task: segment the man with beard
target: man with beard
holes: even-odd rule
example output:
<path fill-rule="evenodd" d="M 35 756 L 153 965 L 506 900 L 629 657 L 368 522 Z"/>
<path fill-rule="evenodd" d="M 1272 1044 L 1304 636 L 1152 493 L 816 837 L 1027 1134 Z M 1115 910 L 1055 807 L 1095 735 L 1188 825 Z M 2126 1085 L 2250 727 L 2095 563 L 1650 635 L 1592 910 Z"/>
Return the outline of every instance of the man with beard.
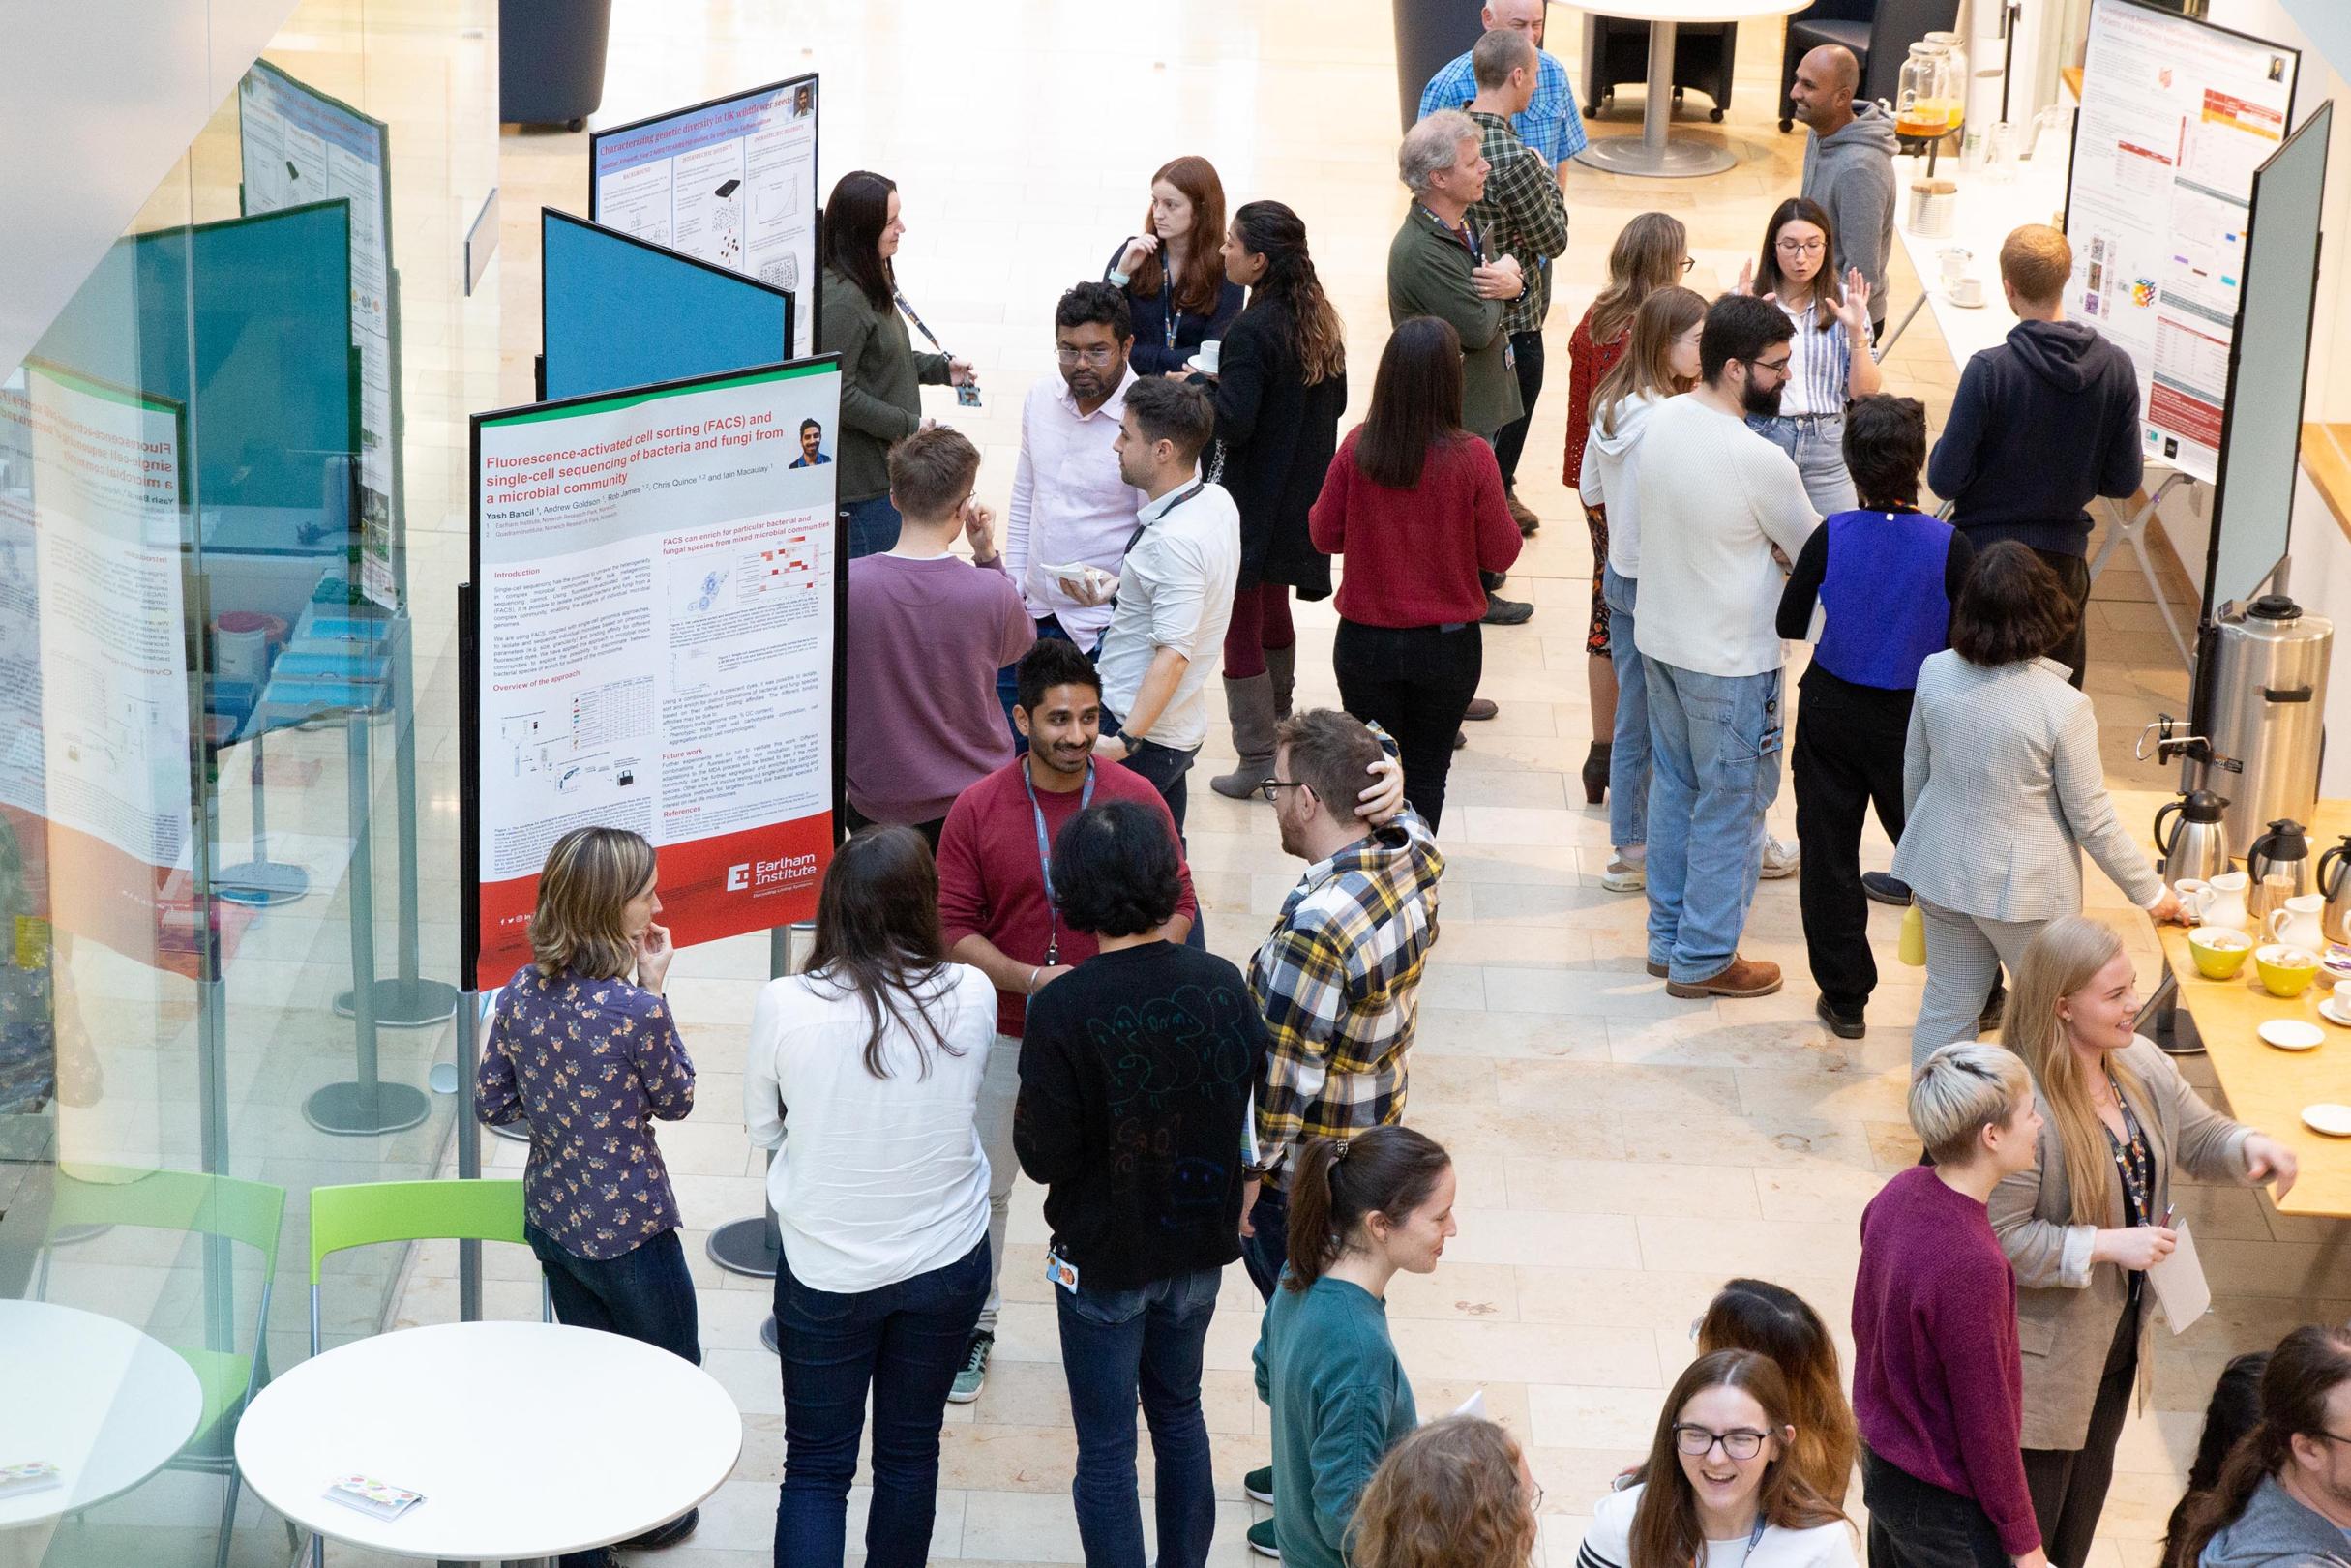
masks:
<path fill-rule="evenodd" d="M 1676 997 L 1761 996 L 1780 988 L 1778 965 L 1740 959 L 1737 949 L 1760 873 L 1766 810 L 1777 794 L 1785 728 L 1781 647 L 1774 620 L 1785 570 L 1819 522 L 1792 459 L 1745 424 L 1746 414 L 1774 415 L 1791 359 L 1792 323 L 1774 303 L 1749 295 L 1726 295 L 1711 305 L 1701 330 L 1702 383 L 1688 395 L 1667 399 L 1650 417 L 1638 481 L 1643 596 L 1668 612 L 1641 617 L 1635 635 L 1649 687 L 1653 753 L 1648 825 L 1648 967 Z"/>
<path fill-rule="evenodd" d="M 1146 496 L 1122 478 L 1116 450 L 1127 392 L 1139 379 L 1128 364 L 1133 336 L 1130 309 L 1124 293 L 1099 281 L 1079 283 L 1063 294 L 1056 310 L 1056 376 L 1040 377 L 1027 396 L 1022 414 L 1022 437 L 1002 542 L 1005 569 L 1020 591 L 1041 637 L 1064 637 L 1091 656 L 1111 619 L 1111 607 L 1072 598 L 1052 567 L 1091 566 L 1116 577 Z M 1000 670 L 997 693 L 1009 722 L 1015 699 L 1015 668 Z"/>

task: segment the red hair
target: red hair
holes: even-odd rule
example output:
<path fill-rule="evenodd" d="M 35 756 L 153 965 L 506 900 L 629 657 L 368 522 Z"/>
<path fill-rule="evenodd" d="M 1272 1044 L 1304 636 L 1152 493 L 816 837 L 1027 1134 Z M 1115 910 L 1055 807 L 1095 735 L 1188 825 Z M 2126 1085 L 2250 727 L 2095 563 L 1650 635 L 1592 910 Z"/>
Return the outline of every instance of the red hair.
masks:
<path fill-rule="evenodd" d="M 1165 181 L 1175 186 L 1192 206 L 1192 224 L 1183 239 L 1174 307 L 1200 315 L 1213 315 L 1225 281 L 1221 247 L 1227 225 L 1225 199 L 1221 182 L 1212 164 L 1205 158 L 1186 154 L 1164 164 L 1152 177 L 1152 185 Z M 1159 252 L 1145 256 L 1130 277 L 1129 288 L 1137 297 L 1147 298 L 1160 294 L 1166 281 Z M 1145 232 L 1155 234 L 1150 212 L 1146 209 Z"/>

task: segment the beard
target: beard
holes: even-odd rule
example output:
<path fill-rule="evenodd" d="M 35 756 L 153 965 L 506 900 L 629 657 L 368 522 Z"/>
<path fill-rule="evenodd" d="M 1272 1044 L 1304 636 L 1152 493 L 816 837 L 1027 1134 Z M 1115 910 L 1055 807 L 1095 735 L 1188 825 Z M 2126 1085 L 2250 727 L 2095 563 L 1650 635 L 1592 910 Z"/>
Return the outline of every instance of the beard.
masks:
<path fill-rule="evenodd" d="M 1742 406 L 1747 413 L 1756 417 L 1771 418 L 1778 416 L 1785 388 L 1785 381 L 1774 385 L 1768 393 L 1759 390 L 1750 379 L 1742 391 Z"/>
<path fill-rule="evenodd" d="M 1309 858 L 1300 833 L 1286 817 L 1277 815 L 1277 824 L 1279 831 L 1280 849 L 1286 854 L 1300 859 Z"/>

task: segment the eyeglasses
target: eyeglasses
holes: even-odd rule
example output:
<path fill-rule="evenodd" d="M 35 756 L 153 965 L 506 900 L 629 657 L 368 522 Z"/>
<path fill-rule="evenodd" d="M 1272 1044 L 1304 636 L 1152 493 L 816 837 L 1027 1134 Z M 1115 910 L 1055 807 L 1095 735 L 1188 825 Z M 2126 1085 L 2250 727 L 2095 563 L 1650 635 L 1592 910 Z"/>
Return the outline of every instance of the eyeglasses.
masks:
<path fill-rule="evenodd" d="M 1820 239 L 1800 240 L 1783 237 L 1775 241 L 1775 249 L 1782 252 L 1798 254 L 1819 254 L 1824 251 L 1826 242 Z"/>
<path fill-rule="evenodd" d="M 1533 1485 L 1530 1502 L 1530 1513 L 1540 1514 L 1546 1494 L 1539 1482 Z"/>
<path fill-rule="evenodd" d="M 1695 268 L 1695 258 L 1686 256 L 1681 259 L 1680 266 L 1681 272 L 1685 275 Z"/>
<path fill-rule="evenodd" d="M 2324 1429 L 2306 1435 L 2324 1439 L 2329 1442 L 2351 1444 L 2351 1436 L 2337 1435 Z"/>
<path fill-rule="evenodd" d="M 1749 362 L 1751 370 L 1771 371 L 1775 374 L 1785 375 L 1792 358 L 1784 356 L 1776 360 L 1760 360 Z"/>
<path fill-rule="evenodd" d="M 1768 1435 L 1749 1429 L 1738 1429 L 1718 1434 L 1696 1424 L 1681 1423 L 1672 1428 L 1678 1449 L 1681 1454 L 1693 1457 L 1705 1457 L 1718 1442 L 1728 1458 L 1736 1461 L 1751 1459 L 1758 1454 Z"/>
<path fill-rule="evenodd" d="M 1080 350 L 1065 346 L 1057 348 L 1056 357 L 1060 365 L 1067 367 L 1078 365 L 1081 361 L 1097 368 L 1107 368 L 1114 360 L 1116 351 L 1113 346 L 1097 345 Z"/>
<path fill-rule="evenodd" d="M 1302 789 L 1311 787 L 1304 783 L 1268 778 L 1263 781 L 1258 787 L 1258 794 L 1269 804 L 1278 804 L 1281 791 L 1287 789 Z"/>

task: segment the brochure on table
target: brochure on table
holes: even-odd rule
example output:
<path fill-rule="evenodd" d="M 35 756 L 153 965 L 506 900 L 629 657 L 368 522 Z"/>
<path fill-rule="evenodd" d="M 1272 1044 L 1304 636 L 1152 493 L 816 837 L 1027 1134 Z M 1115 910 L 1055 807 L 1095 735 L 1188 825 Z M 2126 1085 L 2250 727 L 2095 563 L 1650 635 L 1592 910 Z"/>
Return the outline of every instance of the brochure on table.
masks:
<path fill-rule="evenodd" d="M 239 98 L 244 210 L 249 216 L 329 199 L 348 199 L 350 211 L 350 313 L 360 363 L 359 506 L 362 528 L 361 591 L 372 603 L 397 609 L 398 592 L 393 553 L 402 499 L 399 455 L 399 362 L 394 321 L 396 279 L 392 265 L 387 126 L 297 80 L 264 61 L 255 63 L 242 82 Z"/>
<path fill-rule="evenodd" d="M 2082 100 L 2068 187 L 2067 227 L 2075 261 L 2065 303 L 2068 315 L 2091 323 L 2129 353 L 2140 373 L 2144 455 L 2208 484 L 2216 477 L 2253 173 L 2279 147 L 2290 125 L 2299 51 L 2131 0 L 2095 0 L 2087 41 Z"/>
<path fill-rule="evenodd" d="M 812 74 L 592 134 L 590 218 L 606 226 L 746 274 L 796 296 L 793 353 L 813 355 L 816 342 L 818 77 Z"/>
<path fill-rule="evenodd" d="M 659 853 L 663 920 L 681 946 L 810 918 L 833 843 L 842 564 L 830 469 L 793 466 L 803 419 L 834 428 L 841 399 L 838 359 L 831 357 L 474 417 L 473 619 L 462 741 L 466 783 L 464 948 L 477 990 L 499 988 L 531 954 L 526 932 L 544 855 L 560 835 L 583 824 L 628 827 L 650 839 Z"/>

